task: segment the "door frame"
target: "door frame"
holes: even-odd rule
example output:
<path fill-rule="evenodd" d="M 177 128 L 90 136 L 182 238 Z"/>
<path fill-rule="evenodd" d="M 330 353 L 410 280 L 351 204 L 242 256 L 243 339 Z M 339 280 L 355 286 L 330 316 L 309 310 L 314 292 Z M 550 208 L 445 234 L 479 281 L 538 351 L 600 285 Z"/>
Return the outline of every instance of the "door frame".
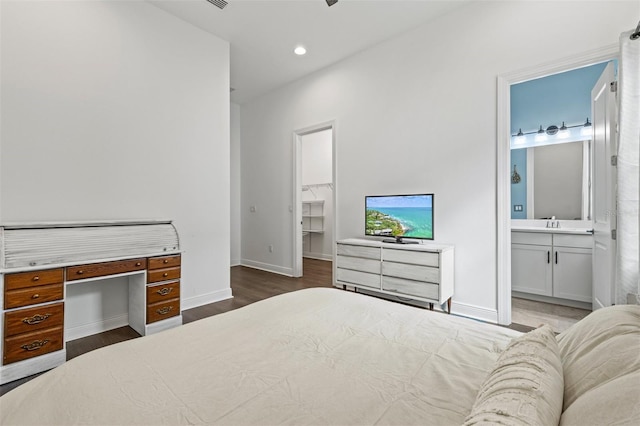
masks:
<path fill-rule="evenodd" d="M 604 47 L 543 64 L 508 73 L 502 74 L 497 77 L 497 144 L 496 155 L 497 215 L 496 219 L 497 236 L 497 268 L 496 272 L 497 286 L 497 315 L 498 323 L 502 325 L 511 325 L 511 211 L 510 156 L 510 140 L 511 136 L 510 113 L 510 85 L 600 63 L 619 58 L 619 44 L 613 44 Z"/>
<path fill-rule="evenodd" d="M 333 189 L 332 194 L 333 208 L 331 212 L 333 221 L 332 240 L 332 247 L 335 246 L 337 223 L 338 221 L 336 216 L 337 206 L 337 179 L 336 172 L 337 168 L 336 141 L 336 120 L 329 121 L 296 130 L 293 133 L 293 140 L 292 144 L 293 152 L 293 189 L 292 223 L 293 232 L 292 251 L 292 277 L 302 277 L 303 273 L 302 257 L 303 253 L 302 234 L 302 149 L 301 145 L 303 136 L 321 131 L 332 130 L 332 171 Z"/>

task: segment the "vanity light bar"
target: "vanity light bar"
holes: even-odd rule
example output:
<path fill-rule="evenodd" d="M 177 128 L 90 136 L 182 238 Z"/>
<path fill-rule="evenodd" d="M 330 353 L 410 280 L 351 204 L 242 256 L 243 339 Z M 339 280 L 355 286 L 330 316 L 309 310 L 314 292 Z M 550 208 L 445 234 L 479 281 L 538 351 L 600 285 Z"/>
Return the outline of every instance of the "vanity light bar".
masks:
<path fill-rule="evenodd" d="M 562 122 L 562 126 L 550 125 L 545 130 L 541 124 L 537 131 L 524 132 L 523 133 L 521 127 L 518 132 L 512 135 L 512 139 L 513 145 L 520 145 L 526 143 L 527 135 L 535 135 L 534 139 L 537 142 L 542 142 L 547 140 L 549 136 L 555 137 L 561 139 L 568 139 L 571 135 L 571 129 L 576 128 L 581 128 L 580 135 L 591 139 L 593 130 L 592 125 L 588 117 L 584 124 L 579 124 L 570 126 L 566 126 L 564 121 Z"/>

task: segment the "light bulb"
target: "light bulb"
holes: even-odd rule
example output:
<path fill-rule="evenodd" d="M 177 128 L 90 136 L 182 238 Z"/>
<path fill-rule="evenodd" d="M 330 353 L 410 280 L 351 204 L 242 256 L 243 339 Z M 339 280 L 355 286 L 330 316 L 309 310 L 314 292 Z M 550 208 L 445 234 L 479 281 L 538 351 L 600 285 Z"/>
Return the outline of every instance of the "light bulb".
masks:
<path fill-rule="evenodd" d="M 547 136 L 545 131 L 540 124 L 540 128 L 536 134 L 534 140 L 537 142 L 542 142 L 547 140 Z"/>
<path fill-rule="evenodd" d="M 570 136 L 570 132 L 568 128 L 566 126 L 564 121 L 563 120 L 562 125 L 559 129 L 557 136 L 559 138 L 565 139 L 569 137 Z"/>
<path fill-rule="evenodd" d="M 298 46 L 294 49 L 294 53 L 297 55 L 301 56 L 306 54 L 306 48 L 302 46 Z"/>

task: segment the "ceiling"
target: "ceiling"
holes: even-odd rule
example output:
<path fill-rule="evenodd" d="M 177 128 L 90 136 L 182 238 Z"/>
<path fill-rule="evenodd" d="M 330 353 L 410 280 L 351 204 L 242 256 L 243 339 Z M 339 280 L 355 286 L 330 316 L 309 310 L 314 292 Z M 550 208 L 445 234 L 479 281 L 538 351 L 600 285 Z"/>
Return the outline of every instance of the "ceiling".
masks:
<path fill-rule="evenodd" d="M 341 0 L 329 8 L 324 0 L 228 0 L 228 5 L 222 10 L 204 0 L 147 0 L 152 4 L 206 31 L 230 42 L 230 57 L 231 101 L 240 104 L 247 102 L 275 89 L 366 49 L 394 36 L 400 34 L 472 1 L 470 0 Z M 293 50 L 298 44 L 307 47 L 307 54 L 303 56 L 294 55 Z"/>

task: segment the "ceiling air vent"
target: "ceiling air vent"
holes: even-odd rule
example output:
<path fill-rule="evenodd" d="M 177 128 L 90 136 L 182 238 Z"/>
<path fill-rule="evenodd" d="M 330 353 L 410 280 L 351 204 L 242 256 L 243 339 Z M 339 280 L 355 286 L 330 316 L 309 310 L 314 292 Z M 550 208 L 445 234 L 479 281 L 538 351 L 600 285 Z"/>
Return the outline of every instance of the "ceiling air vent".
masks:
<path fill-rule="evenodd" d="M 223 8 L 228 5 L 227 1 L 223 0 L 206 0 L 210 3 L 216 6 L 221 9 L 225 9 Z"/>

